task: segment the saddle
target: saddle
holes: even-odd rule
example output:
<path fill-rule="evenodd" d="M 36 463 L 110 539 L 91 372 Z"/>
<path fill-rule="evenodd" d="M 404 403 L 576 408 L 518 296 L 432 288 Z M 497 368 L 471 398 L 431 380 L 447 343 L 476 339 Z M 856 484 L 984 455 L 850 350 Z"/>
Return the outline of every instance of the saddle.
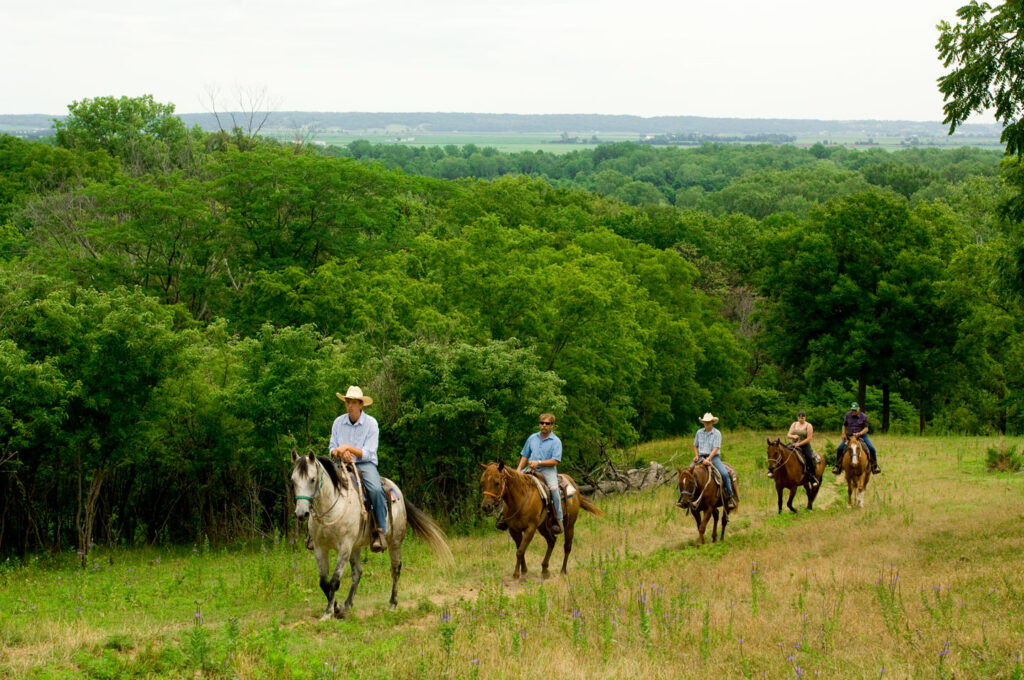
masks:
<path fill-rule="evenodd" d="M 814 461 L 810 464 L 806 461 L 801 447 L 794 446 L 793 444 L 788 444 L 787 446 L 796 456 L 806 470 L 814 470 L 819 459 L 819 454 L 812 449 Z"/>
<path fill-rule="evenodd" d="M 720 473 L 714 465 L 710 465 L 709 469 L 713 478 L 718 486 L 718 494 L 719 492 L 718 502 L 725 506 L 725 490 L 722 478 Z M 732 484 L 732 496 L 738 503 L 740 499 L 738 492 L 738 477 L 734 467 L 724 461 L 721 461 L 729 473 Z"/>
<path fill-rule="evenodd" d="M 551 506 L 551 499 L 550 490 L 542 476 L 531 469 L 528 473 L 525 469 L 523 474 L 527 474 L 533 480 L 537 487 L 545 506 Z M 560 494 L 563 504 L 567 501 L 569 497 L 574 496 L 578 491 L 567 475 L 562 474 L 558 474 L 558 482 Z"/>
<path fill-rule="evenodd" d="M 336 463 L 339 474 L 346 475 L 354 487 L 359 489 L 361 502 L 361 514 L 365 520 L 368 515 L 372 525 L 376 527 L 375 517 L 372 511 L 372 505 L 364 483 L 354 463 Z M 389 523 L 391 522 L 392 514 L 392 507 L 399 499 L 397 486 L 388 478 L 381 477 L 381 483 L 388 506 L 386 510 Z"/>

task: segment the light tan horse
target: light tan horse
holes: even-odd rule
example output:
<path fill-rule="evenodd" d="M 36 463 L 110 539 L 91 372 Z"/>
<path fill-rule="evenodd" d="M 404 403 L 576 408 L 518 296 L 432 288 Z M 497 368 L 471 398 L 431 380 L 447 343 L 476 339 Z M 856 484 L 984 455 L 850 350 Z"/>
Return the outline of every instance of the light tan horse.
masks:
<path fill-rule="evenodd" d="M 292 450 L 293 467 L 291 475 L 296 500 L 295 515 L 299 521 L 307 520 L 320 578 L 320 586 L 327 599 L 327 607 L 320 620 L 345 617 L 350 609 L 362 573 L 361 548 L 369 545 L 371 540 L 371 520 L 363 509 L 361 492 L 347 473 L 340 473 L 329 458 L 310 455 L 300 457 Z M 443 532 L 432 519 L 413 505 L 392 481 L 381 478 L 386 497 L 393 491 L 399 500 L 389 503 L 386 542 L 390 560 L 392 583 L 390 608 L 397 606 L 397 586 L 402 567 L 402 545 L 408 526 L 430 546 L 443 564 L 453 565 L 454 561 Z M 346 561 L 351 567 L 351 587 L 343 606 L 337 602 L 336 596 Z M 332 571 L 329 559 L 331 549 L 337 552 L 336 563 Z"/>
<path fill-rule="evenodd" d="M 861 440 L 859 436 L 853 435 L 848 440 L 844 451 L 843 468 L 848 487 L 848 508 L 863 507 L 865 490 L 871 476 L 871 468 L 870 455 L 866 445 Z"/>
<path fill-rule="evenodd" d="M 556 535 L 552 532 L 553 510 L 543 499 L 537 484 L 528 476 L 505 466 L 503 461 L 486 465 L 482 464 L 481 486 L 483 498 L 481 506 L 484 512 L 490 513 L 502 507 L 502 517 L 516 546 L 516 563 L 512 578 L 519 579 L 527 573 L 525 553 L 536 532 L 540 533 L 548 544 L 542 563 L 542 577 L 549 576 L 548 566 L 556 541 Z M 564 553 L 561 574 L 567 574 L 567 561 L 572 548 L 574 533 L 574 526 L 581 508 L 600 517 L 605 514 L 578 491 L 564 501 Z M 559 475 L 566 477 L 575 487 L 575 482 L 567 475 Z"/>

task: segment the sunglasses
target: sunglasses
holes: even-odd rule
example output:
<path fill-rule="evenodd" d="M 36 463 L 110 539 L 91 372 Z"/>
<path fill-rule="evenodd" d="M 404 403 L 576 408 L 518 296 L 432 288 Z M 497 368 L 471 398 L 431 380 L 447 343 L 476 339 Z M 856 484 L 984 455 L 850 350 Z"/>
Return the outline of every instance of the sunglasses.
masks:
<path fill-rule="evenodd" d="M 549 426 L 553 424 L 552 422 L 540 421 L 539 424 L 541 425 L 545 425 Z"/>

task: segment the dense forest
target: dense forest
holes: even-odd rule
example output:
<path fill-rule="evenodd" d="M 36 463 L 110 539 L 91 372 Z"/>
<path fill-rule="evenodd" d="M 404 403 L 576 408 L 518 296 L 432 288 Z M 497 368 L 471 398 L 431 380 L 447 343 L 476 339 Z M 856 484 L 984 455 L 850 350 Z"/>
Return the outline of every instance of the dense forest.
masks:
<path fill-rule="evenodd" d="M 556 413 L 568 468 L 584 473 L 642 440 L 692 433 L 699 415 L 711 409 L 724 427 L 781 428 L 801 407 L 820 428 L 834 429 L 852 397 L 864 402 L 876 429 L 905 432 L 1024 433 L 1024 253 L 1021 230 L 1023 173 L 1018 159 L 978 150 L 855 151 L 837 147 L 709 144 L 687 149 L 618 144 L 564 154 L 502 153 L 490 148 L 377 146 L 362 142 L 325 150 L 284 144 L 249 134 L 188 128 L 169 105 L 142 98 L 97 98 L 74 103 L 50 140 L 0 139 L 0 553 L 89 548 L 94 542 L 223 541 L 281 529 L 290 522 L 289 449 L 324 451 L 331 421 L 343 410 L 334 393 L 356 383 L 372 396 L 382 435 L 381 466 L 415 499 L 456 526 L 474 521 L 476 462 L 515 457 L 541 410 Z"/>

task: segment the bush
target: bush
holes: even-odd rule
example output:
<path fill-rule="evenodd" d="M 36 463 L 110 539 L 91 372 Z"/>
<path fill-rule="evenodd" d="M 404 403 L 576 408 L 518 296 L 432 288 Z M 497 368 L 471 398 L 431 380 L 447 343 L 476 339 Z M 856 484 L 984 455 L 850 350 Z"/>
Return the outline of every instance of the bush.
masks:
<path fill-rule="evenodd" d="M 990 471 L 1009 472 L 1018 472 L 1024 469 L 1024 456 L 1019 453 L 1016 445 L 1007 447 L 1005 446 L 989 447 L 987 451 L 986 464 L 986 469 Z"/>

